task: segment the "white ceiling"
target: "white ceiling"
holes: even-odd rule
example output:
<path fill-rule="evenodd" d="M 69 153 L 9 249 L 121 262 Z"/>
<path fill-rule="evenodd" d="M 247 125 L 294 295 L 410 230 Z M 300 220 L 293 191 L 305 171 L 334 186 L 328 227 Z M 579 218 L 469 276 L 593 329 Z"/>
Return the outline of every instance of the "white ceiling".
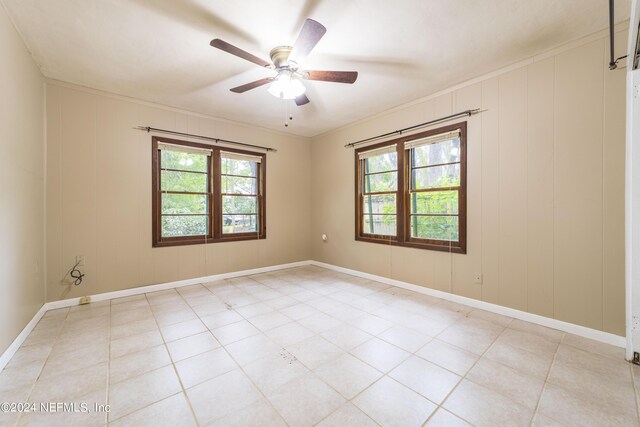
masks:
<path fill-rule="evenodd" d="M 294 113 L 294 120 L 286 131 L 301 135 L 312 136 L 435 92 L 452 85 L 518 61 L 557 45 L 605 28 L 609 25 L 607 0 L 230 0 L 2 0 L 43 73 L 47 77 L 184 109 L 284 131 L 285 103 L 268 94 L 265 86 L 243 94 L 231 93 L 230 88 L 274 73 L 209 46 L 210 39 L 220 38 L 267 60 L 271 47 L 293 43 L 305 19 L 309 16 L 325 25 L 327 33 L 307 59 L 307 69 L 354 70 L 360 72 L 357 82 L 351 85 L 306 81 L 311 104 L 298 108 L 290 100 L 288 108 Z M 629 18 L 630 0 L 616 0 L 616 22 Z"/>

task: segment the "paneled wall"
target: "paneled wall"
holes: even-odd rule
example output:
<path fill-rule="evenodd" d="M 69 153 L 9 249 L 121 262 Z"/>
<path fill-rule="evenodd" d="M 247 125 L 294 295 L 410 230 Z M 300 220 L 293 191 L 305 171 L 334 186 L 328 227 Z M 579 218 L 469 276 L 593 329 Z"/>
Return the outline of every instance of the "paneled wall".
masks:
<path fill-rule="evenodd" d="M 617 334 L 624 335 L 624 190 L 625 70 L 608 71 L 608 40 L 605 33 L 600 33 L 523 62 L 519 65 L 335 131 L 312 138 L 312 255 L 316 260 L 384 276 Z M 354 241 L 354 150 L 343 148 L 346 143 L 465 110 L 481 108 L 483 112 L 468 118 L 468 254 L 461 255 Z M 616 34 L 617 52 L 625 51 L 626 30 Z M 483 273 L 483 284 L 474 284 L 474 273 Z M 319 236 L 328 233 L 329 240 L 324 244 Z"/>
<path fill-rule="evenodd" d="M 50 82 L 47 87 L 47 297 L 49 301 L 122 289 L 309 259 L 310 177 L 310 139 L 204 117 L 71 86 Z M 151 219 L 151 135 L 132 128 L 140 125 L 205 135 L 273 147 L 279 151 L 267 154 L 267 240 L 159 248 L 152 248 Z M 83 270 L 87 275 L 80 287 L 70 286 L 65 276 L 79 254 L 87 260 Z"/>
<path fill-rule="evenodd" d="M 0 356 L 44 303 L 44 102 L 44 79 L 6 14 L 4 8 L 0 5 L 0 87 L 0 293 Z"/>

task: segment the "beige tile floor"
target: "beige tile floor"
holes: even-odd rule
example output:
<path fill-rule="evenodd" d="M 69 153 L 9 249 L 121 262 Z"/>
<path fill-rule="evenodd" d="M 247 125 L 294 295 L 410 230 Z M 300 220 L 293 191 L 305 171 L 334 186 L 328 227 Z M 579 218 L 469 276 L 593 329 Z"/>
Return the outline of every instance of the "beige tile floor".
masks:
<path fill-rule="evenodd" d="M 508 426 L 639 425 L 637 396 L 640 369 L 625 362 L 623 350 L 583 338 L 359 278 L 315 267 L 305 267 L 202 284 L 48 312 L 0 375 L 0 402 L 69 402 L 110 405 L 110 412 L 72 413 L 0 413 L 0 425 L 121 426 L 424 426 Z"/>

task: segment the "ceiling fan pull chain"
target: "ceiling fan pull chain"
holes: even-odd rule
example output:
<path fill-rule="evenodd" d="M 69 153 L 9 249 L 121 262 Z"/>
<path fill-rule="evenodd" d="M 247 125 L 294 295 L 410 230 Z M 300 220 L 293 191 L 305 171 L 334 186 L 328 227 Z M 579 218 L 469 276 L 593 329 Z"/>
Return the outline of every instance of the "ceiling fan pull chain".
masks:
<path fill-rule="evenodd" d="M 287 108 L 287 113 L 288 121 L 292 121 L 293 120 L 293 116 L 291 110 L 291 102 L 289 101 L 286 102 Z"/>
<path fill-rule="evenodd" d="M 287 127 L 289 126 L 288 119 L 288 105 L 289 103 L 285 101 L 284 104 L 285 122 L 284 126 Z"/>

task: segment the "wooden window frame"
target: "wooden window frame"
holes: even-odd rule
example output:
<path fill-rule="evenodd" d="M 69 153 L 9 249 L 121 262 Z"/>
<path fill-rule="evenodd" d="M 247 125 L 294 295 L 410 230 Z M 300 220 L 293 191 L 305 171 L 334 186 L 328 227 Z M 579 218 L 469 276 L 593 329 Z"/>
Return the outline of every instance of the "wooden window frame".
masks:
<path fill-rule="evenodd" d="M 430 130 L 355 149 L 355 240 L 359 241 L 448 252 L 462 254 L 466 254 L 467 208 L 466 204 L 467 196 L 467 122 L 465 121 Z M 410 150 L 405 148 L 405 143 L 415 140 L 449 132 L 459 130 L 460 134 L 460 186 L 439 188 L 437 191 L 458 190 L 458 211 L 459 233 L 457 242 L 417 238 L 411 237 L 410 222 L 411 213 L 410 208 L 411 183 Z M 397 232 L 395 236 L 378 235 L 365 233 L 363 229 L 362 219 L 364 212 L 364 185 L 362 181 L 363 173 L 362 166 L 364 161 L 359 158 L 360 153 L 382 148 L 396 144 L 397 156 L 397 165 L 396 216 Z"/>
<path fill-rule="evenodd" d="M 266 153 L 256 152 L 226 147 L 219 147 L 205 144 L 154 136 L 152 140 L 152 247 L 162 247 L 214 243 L 266 239 Z M 208 163 L 208 183 L 209 205 L 207 213 L 209 217 L 209 234 L 196 236 L 184 236 L 162 237 L 161 218 L 161 169 L 159 143 L 164 143 L 181 146 L 212 150 Z M 222 212 L 221 175 L 221 151 L 247 155 L 261 158 L 261 162 L 257 164 L 257 171 L 256 175 L 258 192 L 258 210 L 257 214 L 258 232 L 226 234 L 222 233 L 222 227 L 223 217 Z"/>

